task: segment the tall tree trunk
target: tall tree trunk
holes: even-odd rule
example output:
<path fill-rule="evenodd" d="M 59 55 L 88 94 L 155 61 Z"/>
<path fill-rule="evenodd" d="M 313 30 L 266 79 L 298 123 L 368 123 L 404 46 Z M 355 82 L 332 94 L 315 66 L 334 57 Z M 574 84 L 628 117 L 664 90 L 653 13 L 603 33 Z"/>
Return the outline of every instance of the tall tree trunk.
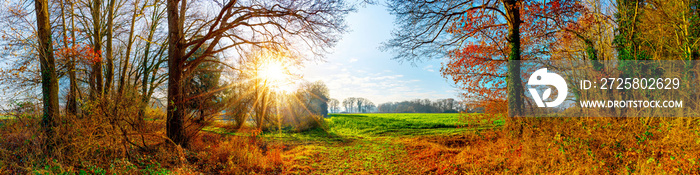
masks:
<path fill-rule="evenodd" d="M 152 45 L 150 41 L 153 41 L 154 34 L 158 25 L 159 17 L 156 18 L 158 11 L 156 6 L 153 11 L 152 20 L 149 33 L 148 35 L 146 44 L 142 61 L 141 62 L 142 74 L 143 78 L 141 78 L 142 84 L 141 88 L 142 92 L 141 97 L 141 105 L 139 109 L 139 122 L 143 124 L 145 116 L 145 111 L 148 106 L 148 103 L 152 94 L 152 92 L 155 87 L 150 82 L 154 81 L 155 79 L 156 72 L 152 71 L 152 69 L 156 69 L 160 63 L 156 63 L 158 56 L 163 52 L 158 52 L 154 58 L 155 59 L 151 59 L 151 65 L 149 69 L 148 63 L 150 57 L 151 45 Z M 149 75 L 153 75 L 150 78 Z"/>
<path fill-rule="evenodd" d="M 522 137 L 525 119 L 520 117 L 524 114 L 523 88 L 521 81 L 521 54 L 520 31 L 519 32 L 521 22 L 520 15 L 521 2 L 518 0 L 505 0 L 504 3 L 508 20 L 509 27 L 507 40 L 510 51 L 507 64 L 508 70 L 507 80 L 508 106 L 508 115 L 511 117 L 517 117 L 511 120 L 517 128 L 516 133 L 518 137 Z"/>
<path fill-rule="evenodd" d="M 262 130 L 262 115 L 263 117 L 262 110 L 263 93 L 261 90 L 262 89 L 260 84 L 259 79 L 254 79 L 255 89 L 255 101 L 254 105 L 255 115 L 256 128 L 260 130 L 261 128 Z M 258 73 L 257 66 L 254 72 Z"/>
<path fill-rule="evenodd" d="M 122 66 L 118 87 L 118 92 L 119 96 L 123 96 L 126 80 L 128 67 L 130 60 L 130 55 L 132 46 L 134 41 L 134 37 L 133 36 L 136 18 L 137 15 L 139 10 L 138 9 L 134 9 L 131 18 L 131 23 L 130 27 L 128 40 L 124 59 L 125 59 L 121 66 Z M 134 3 L 138 4 L 138 1 Z M 136 5 L 134 6 L 137 7 Z"/>
<path fill-rule="evenodd" d="M 106 34 L 107 39 L 106 48 L 106 64 L 105 79 L 106 77 L 104 88 L 104 92 L 105 94 L 109 94 L 112 84 L 114 75 L 113 56 L 112 44 L 113 36 L 113 25 L 115 0 L 109 0 L 108 4 L 107 31 L 107 36 Z"/>
<path fill-rule="evenodd" d="M 53 128 L 55 125 L 54 119 L 59 116 L 58 90 L 58 80 L 55 68 L 55 61 L 53 55 L 53 51 L 51 33 L 51 28 L 49 20 L 48 4 L 48 0 L 35 0 L 35 7 L 37 23 L 37 29 L 39 46 L 38 51 L 40 56 L 39 59 L 41 69 L 42 83 L 43 116 L 41 125 L 47 137 L 46 142 L 48 143 L 44 143 L 47 153 L 51 153 L 53 148 L 53 143 L 51 143 L 55 133 L 54 133 Z"/>
<path fill-rule="evenodd" d="M 166 127 L 166 134 L 173 142 L 187 148 L 187 142 L 185 136 L 184 126 L 185 106 L 181 84 L 182 84 L 182 72 L 184 57 L 183 41 L 184 37 L 182 19 L 180 19 L 180 13 L 185 13 L 184 11 L 180 12 L 178 8 L 180 0 L 168 0 L 167 3 L 168 25 L 168 40 L 168 67 L 169 71 L 168 84 L 167 116 Z M 182 3 L 183 7 L 187 3 L 183 1 Z"/>
<path fill-rule="evenodd" d="M 522 116 L 523 114 L 524 102 L 522 96 L 523 89 L 521 81 L 521 74 L 520 69 L 521 65 L 519 60 L 521 59 L 521 51 L 520 34 L 519 30 L 521 21 L 519 9 L 522 4 L 516 0 L 505 0 L 504 4 L 509 20 L 509 32 L 507 40 L 510 51 L 507 64 L 508 66 L 507 88 L 508 98 L 508 112 L 509 116 Z M 518 61 L 511 61 L 516 60 Z"/>
<path fill-rule="evenodd" d="M 150 94 L 148 92 L 149 84 L 149 75 L 151 71 L 150 70 L 148 66 L 148 62 L 150 51 L 151 44 L 150 42 L 146 42 L 146 44 L 144 52 L 143 61 L 141 62 L 142 74 L 143 77 L 140 79 L 142 80 L 141 87 L 142 92 L 141 96 L 141 100 L 142 104 L 141 103 L 139 114 L 139 118 L 143 119 L 145 116 L 145 111 L 148 104 L 150 98 Z M 154 26 L 148 36 L 148 40 L 151 41 L 153 36 L 153 31 L 156 31 L 155 30 Z M 152 24 L 156 25 L 155 20 Z"/>
<path fill-rule="evenodd" d="M 101 21 L 100 23 L 101 16 L 101 0 L 94 0 L 92 6 L 92 17 L 94 30 L 93 33 L 93 49 L 96 57 L 92 66 L 91 81 L 90 80 L 91 86 L 91 90 L 90 97 L 93 101 L 103 96 L 103 84 L 101 46 L 102 48 Z"/>
<path fill-rule="evenodd" d="M 75 83 L 77 82 L 75 75 L 74 57 L 71 53 L 71 55 L 67 55 L 68 59 L 66 65 L 67 63 L 67 73 L 69 77 L 69 91 L 67 99 L 66 110 L 68 114 L 77 115 L 77 96 L 76 92 L 77 87 Z M 61 3 L 61 10 L 62 14 L 61 18 L 63 25 L 63 29 L 64 47 L 68 48 L 74 45 L 74 37 L 75 33 L 73 29 L 74 27 L 74 22 L 73 17 L 75 16 L 71 14 L 70 20 L 71 26 L 71 30 L 67 29 L 66 16 L 66 12 L 65 6 L 67 2 L 63 1 Z M 71 35 L 71 40 L 69 45 L 68 31 L 70 31 Z M 73 13 L 73 4 L 71 1 L 71 7 L 70 12 Z"/>

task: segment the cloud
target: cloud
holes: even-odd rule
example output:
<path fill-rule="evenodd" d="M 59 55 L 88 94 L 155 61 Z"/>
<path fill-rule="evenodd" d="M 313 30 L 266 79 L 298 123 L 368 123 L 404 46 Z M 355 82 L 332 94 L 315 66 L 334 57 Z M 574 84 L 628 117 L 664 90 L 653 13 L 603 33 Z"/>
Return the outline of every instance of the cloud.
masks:
<path fill-rule="evenodd" d="M 397 71 L 389 69 L 381 69 L 377 71 L 368 70 L 364 68 L 357 69 L 336 63 L 339 65 L 330 64 L 320 65 L 311 72 L 307 72 L 304 79 L 311 82 L 321 80 L 328 86 L 330 93 L 330 97 L 340 100 L 350 97 L 363 97 L 368 99 L 377 104 L 388 102 L 430 98 L 429 99 L 435 99 L 450 98 L 454 96 L 454 92 L 450 93 L 448 92 L 436 91 L 427 87 L 426 83 L 433 81 L 421 79 L 421 76 L 417 76 L 406 74 L 405 75 Z M 421 68 L 429 69 L 433 69 L 434 66 L 429 65 Z"/>
<path fill-rule="evenodd" d="M 435 66 L 431 65 L 426 65 L 428 66 L 423 67 L 423 70 L 425 70 L 429 72 L 433 72 L 436 71 L 432 68 Z"/>
<path fill-rule="evenodd" d="M 349 63 L 352 63 L 358 61 L 358 59 L 356 58 L 351 58 L 349 61 Z"/>
<path fill-rule="evenodd" d="M 344 71 L 310 77 L 308 77 L 310 81 L 321 80 L 326 83 L 330 91 L 331 98 L 335 98 L 341 100 L 350 97 L 361 97 L 368 98 L 376 104 L 392 101 L 400 101 L 418 98 L 442 98 L 444 95 L 424 89 L 421 84 L 421 80 L 417 79 L 407 79 L 404 75 L 388 72 L 376 72 L 372 73 L 365 71 Z"/>

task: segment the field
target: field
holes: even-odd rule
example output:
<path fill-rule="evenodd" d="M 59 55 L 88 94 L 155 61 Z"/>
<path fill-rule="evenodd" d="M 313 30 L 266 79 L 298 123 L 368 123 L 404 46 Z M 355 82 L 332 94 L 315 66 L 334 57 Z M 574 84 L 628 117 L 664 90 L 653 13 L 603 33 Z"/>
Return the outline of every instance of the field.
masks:
<path fill-rule="evenodd" d="M 412 174 L 425 172 L 434 167 L 420 165 L 415 156 L 416 146 L 422 144 L 435 144 L 436 137 L 441 141 L 448 140 L 442 138 L 456 138 L 466 132 L 473 132 L 477 130 L 489 130 L 503 125 L 503 120 L 486 121 L 479 127 L 464 127 L 465 123 L 460 118 L 467 117 L 473 114 L 421 114 L 407 113 L 405 114 L 332 114 L 326 120 L 328 127 L 325 131 L 321 129 L 317 129 L 300 133 L 267 133 L 263 135 L 266 141 L 273 145 L 283 145 L 288 150 L 284 153 L 287 158 L 288 164 L 286 168 L 289 173 L 305 173 L 309 172 L 335 174 L 344 173 L 401 174 Z"/>
<path fill-rule="evenodd" d="M 387 113 L 387 114 L 377 113 L 373 114 L 332 114 L 325 119 L 326 127 L 318 128 L 303 132 L 275 131 L 266 132 L 261 135 L 265 143 L 264 147 L 281 148 L 284 161 L 283 172 L 294 174 L 317 174 L 362 173 L 381 174 L 408 174 L 425 173 L 435 169 L 438 164 L 432 165 L 424 165 L 432 154 L 452 154 L 459 153 L 464 133 L 472 133 L 491 130 L 501 127 L 504 123 L 503 119 L 497 120 L 480 119 L 480 114 L 458 114 Z M 224 128 L 210 127 L 204 131 L 225 135 L 233 135 L 237 137 L 249 135 L 244 132 L 226 132 Z M 423 151 L 433 149 L 438 146 L 440 150 L 423 154 Z M 469 118 L 477 118 L 477 120 L 464 120 Z"/>
<path fill-rule="evenodd" d="M 344 173 L 363 174 L 435 174 L 516 173 L 553 174 L 577 172 L 585 174 L 594 173 L 697 173 L 700 169 L 698 129 L 685 129 L 689 123 L 697 123 L 698 119 L 632 118 L 617 119 L 613 118 L 525 118 L 522 134 L 514 134 L 518 126 L 506 125 L 508 118 L 490 117 L 479 114 L 379 114 L 335 114 L 326 119 L 328 127 L 324 130 L 319 129 L 298 133 L 263 133 L 264 139 L 268 144 L 282 147 L 284 160 L 283 173 L 340 174 Z"/>
<path fill-rule="evenodd" d="M 54 160 L 44 164 L 42 158 L 34 155 L 36 142 L 31 134 L 37 126 L 27 126 L 18 120 L 5 120 L 0 135 L 0 174 L 23 172 L 39 174 L 79 174 L 83 172 L 90 174 L 195 174 L 203 173 L 222 174 L 509 174 L 513 173 L 534 174 L 646 174 L 669 173 L 695 174 L 700 172 L 700 135 L 696 126 L 700 120 L 693 118 L 607 118 L 597 117 L 581 118 L 559 117 L 529 118 L 511 118 L 479 114 L 332 114 L 324 120 L 322 127 L 300 132 L 290 128 L 260 132 L 250 127 L 232 130 L 228 124 L 216 123 L 203 129 L 191 142 L 190 148 L 185 150 L 163 144 L 161 137 L 147 139 L 149 151 L 132 149 L 129 153 L 140 153 L 127 158 L 109 157 L 103 153 L 120 153 L 119 146 L 111 146 L 110 139 L 93 138 L 87 142 L 71 144 L 92 154 L 71 153 L 81 164 L 71 163 L 72 159 Z M 161 128 L 164 124 L 162 120 L 146 120 L 153 128 Z"/>

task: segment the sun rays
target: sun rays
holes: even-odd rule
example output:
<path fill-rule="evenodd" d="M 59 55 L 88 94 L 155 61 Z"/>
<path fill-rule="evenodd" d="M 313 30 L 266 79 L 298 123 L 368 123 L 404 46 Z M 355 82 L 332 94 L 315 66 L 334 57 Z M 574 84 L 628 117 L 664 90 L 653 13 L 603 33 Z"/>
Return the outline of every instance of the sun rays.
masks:
<path fill-rule="evenodd" d="M 288 93 L 293 92 L 296 88 L 296 81 L 299 81 L 294 78 L 290 71 L 291 66 L 285 64 L 277 59 L 270 59 L 272 60 L 267 60 L 262 64 L 257 76 L 263 80 L 263 81 L 270 90 L 277 92 Z"/>

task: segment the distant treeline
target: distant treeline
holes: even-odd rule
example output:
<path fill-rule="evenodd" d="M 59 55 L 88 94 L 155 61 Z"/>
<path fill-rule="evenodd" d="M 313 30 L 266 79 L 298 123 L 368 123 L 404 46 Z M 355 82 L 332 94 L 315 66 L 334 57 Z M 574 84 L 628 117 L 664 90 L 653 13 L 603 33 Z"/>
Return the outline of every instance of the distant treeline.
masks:
<path fill-rule="evenodd" d="M 367 113 L 376 112 L 377 108 L 375 104 L 369 100 L 365 98 L 359 97 L 348 97 L 342 101 L 342 103 L 336 99 L 330 99 L 328 103 L 330 113 L 337 113 L 341 112 L 341 106 L 345 109 L 343 112 L 348 113 Z"/>
<path fill-rule="evenodd" d="M 431 101 L 428 99 L 417 99 L 409 101 L 397 102 L 391 102 L 383 103 L 378 106 L 378 112 L 387 113 L 455 113 L 465 111 L 467 110 L 466 106 L 459 102 L 451 98 L 446 99 L 439 99 L 435 101 Z M 469 112 L 475 112 L 474 110 Z"/>

